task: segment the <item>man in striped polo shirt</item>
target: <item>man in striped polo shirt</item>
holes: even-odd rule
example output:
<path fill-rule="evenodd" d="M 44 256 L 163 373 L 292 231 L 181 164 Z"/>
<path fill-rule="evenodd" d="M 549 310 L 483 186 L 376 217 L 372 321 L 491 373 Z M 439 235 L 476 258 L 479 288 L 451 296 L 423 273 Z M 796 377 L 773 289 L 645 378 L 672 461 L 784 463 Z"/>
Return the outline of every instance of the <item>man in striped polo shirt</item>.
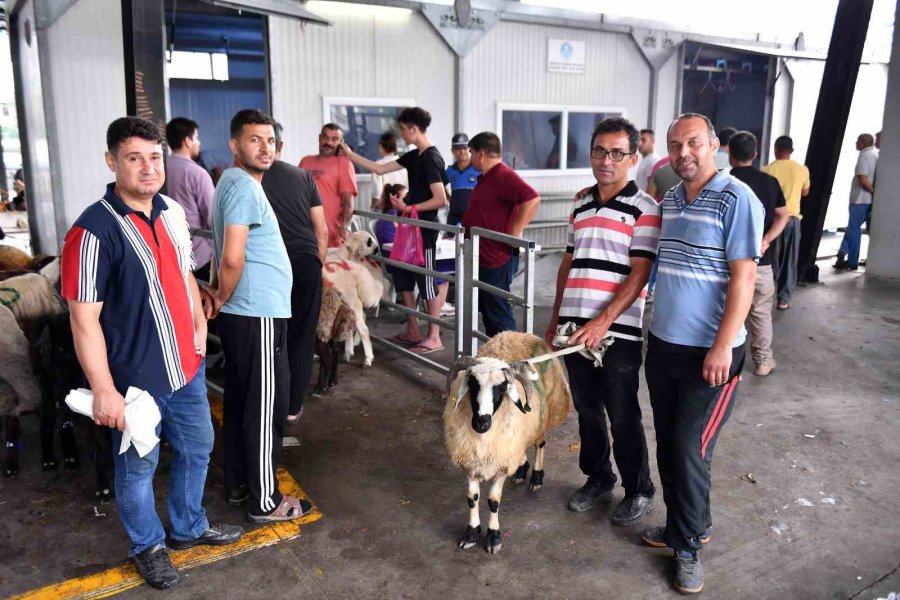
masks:
<path fill-rule="evenodd" d="M 653 506 L 654 488 L 648 467 L 648 452 L 638 400 L 639 372 L 642 360 L 642 321 L 646 283 L 657 251 L 661 208 L 627 176 L 637 160 L 638 130 L 625 118 L 613 117 L 599 123 L 592 134 L 590 155 L 593 173 L 597 182 L 582 199 L 577 200 L 570 216 L 567 250 L 558 272 L 556 299 L 546 338 L 551 342 L 559 323 L 572 322 L 580 328 L 570 337 L 571 344 L 585 343 L 592 348 L 609 335 L 615 340 L 605 355 L 602 367 L 595 367 L 593 361 L 575 353 L 565 357 L 574 403 L 579 415 L 580 450 L 579 465 L 589 480 L 569 498 L 568 508 L 578 512 L 590 510 L 598 500 L 610 499 L 617 478 L 612 470 L 605 412 L 609 413 L 617 465 L 626 495 L 610 517 L 613 524 L 621 526 L 637 524 Z"/>
<path fill-rule="evenodd" d="M 157 514 L 153 480 L 159 458 L 159 444 L 142 457 L 133 445 L 119 453 L 125 422 L 125 395 L 132 386 L 152 395 L 161 413 L 160 431 L 173 447 L 167 499 L 170 525 L 170 546 L 177 549 L 203 544 L 220 545 L 236 542 L 244 533 L 240 527 L 208 522 L 202 503 L 208 464 L 214 439 L 205 381 L 206 322 L 192 268 L 191 242 L 184 210 L 173 200 L 158 193 L 165 180 L 162 141 L 157 125 L 136 117 L 122 117 L 108 126 L 106 163 L 115 176 L 100 200 L 87 207 L 67 234 L 62 252 L 61 294 L 69 303 L 75 350 L 93 394 L 92 412 L 95 424 L 112 428 L 117 511 L 130 540 L 130 554 L 141 576 L 154 588 L 165 589 L 178 585 L 182 579 L 169 559 L 163 526 Z"/>
<path fill-rule="evenodd" d="M 703 588 L 703 573 L 699 557 L 700 546 L 709 541 L 710 515 L 711 460 L 718 434 L 731 413 L 745 353 L 745 322 L 753 295 L 763 233 L 764 207 L 747 185 L 716 169 L 715 155 L 719 145 L 712 124 L 705 116 L 690 113 L 679 116 L 668 129 L 669 160 L 683 181 L 666 193 L 663 200 L 658 274 L 645 369 L 657 438 L 657 462 L 667 510 L 666 525 L 645 531 L 641 538 L 650 546 L 675 549 L 675 588 L 682 593 L 698 593 Z"/>

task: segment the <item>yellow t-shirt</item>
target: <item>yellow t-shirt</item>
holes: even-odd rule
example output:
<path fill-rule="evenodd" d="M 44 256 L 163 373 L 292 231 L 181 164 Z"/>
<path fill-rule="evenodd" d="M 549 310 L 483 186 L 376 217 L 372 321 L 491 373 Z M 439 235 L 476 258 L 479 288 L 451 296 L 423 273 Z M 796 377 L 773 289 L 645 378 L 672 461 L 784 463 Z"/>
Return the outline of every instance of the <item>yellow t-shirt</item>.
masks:
<path fill-rule="evenodd" d="M 761 169 L 766 173 L 776 178 L 779 182 L 786 200 L 786 207 L 790 216 L 801 218 L 800 211 L 801 198 L 804 192 L 808 192 L 810 185 L 810 176 L 808 168 L 791 159 L 783 159 L 774 161 Z"/>

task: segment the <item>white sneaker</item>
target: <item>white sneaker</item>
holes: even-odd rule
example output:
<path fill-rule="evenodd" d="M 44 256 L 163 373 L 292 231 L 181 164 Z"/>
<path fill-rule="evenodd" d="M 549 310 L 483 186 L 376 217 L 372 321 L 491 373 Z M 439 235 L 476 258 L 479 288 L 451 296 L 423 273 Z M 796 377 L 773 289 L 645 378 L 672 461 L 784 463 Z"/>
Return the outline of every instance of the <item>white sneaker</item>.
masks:
<path fill-rule="evenodd" d="M 455 308 L 452 304 L 446 303 L 440 308 L 440 316 L 448 316 L 455 315 Z"/>

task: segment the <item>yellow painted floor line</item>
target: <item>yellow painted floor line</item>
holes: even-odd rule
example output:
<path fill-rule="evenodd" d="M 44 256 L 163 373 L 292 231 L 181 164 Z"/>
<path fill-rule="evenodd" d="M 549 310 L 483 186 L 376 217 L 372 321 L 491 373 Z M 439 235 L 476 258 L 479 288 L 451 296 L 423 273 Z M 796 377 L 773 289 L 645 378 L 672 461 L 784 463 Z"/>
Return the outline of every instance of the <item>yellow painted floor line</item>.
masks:
<path fill-rule="evenodd" d="M 297 520 L 264 525 L 246 533 L 239 542 L 226 546 L 199 546 L 186 550 L 172 550 L 170 556 L 176 567 L 183 571 L 298 537 L 301 532 L 300 526 L 317 521 L 324 515 L 313 505 L 312 512 Z M 76 578 L 14 596 L 9 600 L 45 600 L 63 598 L 102 598 L 111 596 L 143 584 L 143 580 L 131 562 L 95 574 Z M 293 477 L 280 466 L 276 472 L 282 493 L 311 501 Z M 222 423 L 222 401 L 218 386 L 211 385 L 212 390 L 208 395 L 213 416 Z"/>

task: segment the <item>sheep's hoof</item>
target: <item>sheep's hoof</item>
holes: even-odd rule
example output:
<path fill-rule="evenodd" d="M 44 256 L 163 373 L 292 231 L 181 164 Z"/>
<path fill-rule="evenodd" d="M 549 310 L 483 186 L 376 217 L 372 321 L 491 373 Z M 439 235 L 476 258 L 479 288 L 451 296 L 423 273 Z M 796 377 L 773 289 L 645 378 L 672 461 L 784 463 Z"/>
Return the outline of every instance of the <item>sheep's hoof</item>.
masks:
<path fill-rule="evenodd" d="M 523 483 L 526 479 L 528 475 L 528 471 L 530 466 L 528 460 L 525 463 L 519 466 L 514 474 L 512 479 L 512 483 L 516 485 Z"/>
<path fill-rule="evenodd" d="M 364 361 L 362 366 L 365 368 L 371 367 L 373 363 L 373 358 L 366 358 Z"/>
<path fill-rule="evenodd" d="M 79 458 L 76 456 L 71 456 L 69 457 L 64 457 L 64 469 L 72 471 L 76 471 L 79 470 L 80 464 Z"/>
<path fill-rule="evenodd" d="M 532 472 L 528 488 L 530 492 L 535 492 L 539 491 L 542 487 L 543 483 L 544 471 L 542 470 L 534 470 Z"/>
<path fill-rule="evenodd" d="M 19 461 L 18 452 L 13 449 L 7 448 L 7 453 L 4 468 L 4 476 L 7 478 L 15 477 L 18 473 L 19 469 Z"/>
<path fill-rule="evenodd" d="M 53 471 L 57 469 L 57 463 L 54 457 L 50 459 L 42 462 L 42 471 L 46 472 Z"/>
<path fill-rule="evenodd" d="M 499 530 L 488 529 L 486 539 L 486 550 L 488 553 L 495 554 L 499 553 L 502 547 L 501 534 Z"/>
<path fill-rule="evenodd" d="M 94 493 L 95 499 L 101 502 L 106 502 L 114 498 L 114 492 L 109 488 L 104 487 L 96 489 Z"/>
<path fill-rule="evenodd" d="M 481 526 L 473 527 L 468 524 L 463 536 L 458 545 L 460 549 L 467 549 L 472 547 L 477 544 L 481 533 Z"/>

